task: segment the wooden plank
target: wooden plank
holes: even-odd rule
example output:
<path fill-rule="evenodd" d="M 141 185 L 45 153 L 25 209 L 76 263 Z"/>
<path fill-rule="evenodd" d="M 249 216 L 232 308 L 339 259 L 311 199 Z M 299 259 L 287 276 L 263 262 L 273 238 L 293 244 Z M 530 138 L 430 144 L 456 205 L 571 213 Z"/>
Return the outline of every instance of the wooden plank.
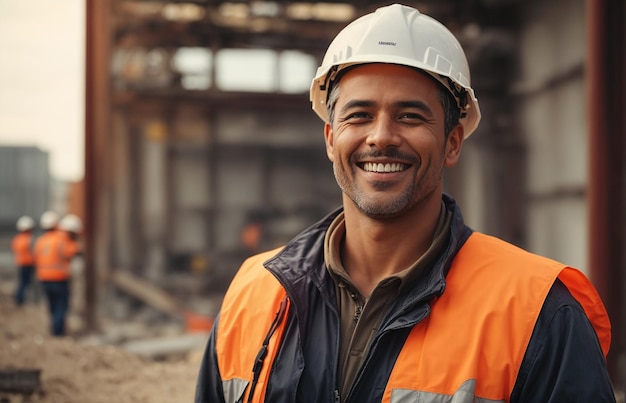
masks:
<path fill-rule="evenodd" d="M 116 270 L 111 273 L 111 280 L 113 284 L 121 290 L 138 299 L 157 310 L 165 314 L 180 317 L 186 309 L 184 307 L 182 303 L 166 292 L 145 280 L 138 277 L 126 271 L 120 270 Z"/>

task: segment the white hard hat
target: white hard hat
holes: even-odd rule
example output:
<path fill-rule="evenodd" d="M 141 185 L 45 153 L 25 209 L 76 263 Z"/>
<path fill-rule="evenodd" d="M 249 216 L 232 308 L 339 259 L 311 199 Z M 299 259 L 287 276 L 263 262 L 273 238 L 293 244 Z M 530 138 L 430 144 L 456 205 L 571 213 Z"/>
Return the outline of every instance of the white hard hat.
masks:
<path fill-rule="evenodd" d="M 17 230 L 21 232 L 26 231 L 32 230 L 35 226 L 35 222 L 34 221 L 31 217 L 27 216 L 21 216 L 17 221 L 16 226 Z"/>
<path fill-rule="evenodd" d="M 462 112 L 460 121 L 467 137 L 476 129 L 481 117 L 478 102 L 470 85 L 470 75 L 468 63 L 460 43 L 448 29 L 437 21 L 413 8 L 397 4 L 379 8 L 375 12 L 361 17 L 351 23 L 342 30 L 331 43 L 311 85 L 310 94 L 313 109 L 323 121 L 328 122 L 328 112 L 326 104 L 329 87 L 342 69 L 354 65 L 372 63 L 388 63 L 417 68 L 427 73 L 440 82 L 450 91 L 457 101 Z"/>
<path fill-rule="evenodd" d="M 40 219 L 40 227 L 45 230 L 51 229 L 58 225 L 59 219 L 58 214 L 52 211 L 47 211 L 42 214 L 42 215 Z"/>
<path fill-rule="evenodd" d="M 76 233 L 80 233 L 82 230 L 82 223 L 81 219 L 77 216 L 73 214 L 66 214 L 61 220 L 59 224 L 59 229 L 70 232 Z"/>

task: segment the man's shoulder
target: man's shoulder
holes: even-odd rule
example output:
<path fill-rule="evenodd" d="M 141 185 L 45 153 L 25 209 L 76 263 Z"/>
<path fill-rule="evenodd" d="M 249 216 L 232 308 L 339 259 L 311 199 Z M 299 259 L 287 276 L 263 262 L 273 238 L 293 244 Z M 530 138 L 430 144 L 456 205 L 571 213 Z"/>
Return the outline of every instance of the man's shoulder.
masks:
<path fill-rule="evenodd" d="M 270 259 L 275 256 L 284 249 L 284 246 L 280 246 L 280 247 L 253 255 L 249 257 L 243 262 L 242 267 L 255 267 L 262 266 L 264 262 Z"/>
<path fill-rule="evenodd" d="M 567 266 L 559 262 L 527 251 L 503 240 L 477 232 L 474 232 L 458 252 L 446 277 L 447 285 L 458 284 L 464 287 L 474 285 L 480 290 L 489 290 L 498 294 L 508 294 L 513 290 L 519 290 L 523 296 L 529 296 L 524 290 L 528 288 L 535 290 L 541 290 L 541 300 L 545 295 L 554 281 Z"/>
<path fill-rule="evenodd" d="M 237 293 L 250 294 L 255 292 L 255 290 L 261 290 L 261 292 L 268 292 L 273 288 L 281 288 L 278 282 L 272 274 L 264 267 L 264 263 L 282 250 L 282 247 L 254 255 L 246 259 L 236 273 L 229 287 L 228 294 Z"/>
<path fill-rule="evenodd" d="M 477 257 L 493 259 L 498 262 L 515 262 L 520 260 L 535 265 L 555 267 L 563 268 L 565 264 L 544 256 L 531 252 L 503 239 L 489 235 L 480 232 L 474 231 L 462 247 L 461 252 Z"/>

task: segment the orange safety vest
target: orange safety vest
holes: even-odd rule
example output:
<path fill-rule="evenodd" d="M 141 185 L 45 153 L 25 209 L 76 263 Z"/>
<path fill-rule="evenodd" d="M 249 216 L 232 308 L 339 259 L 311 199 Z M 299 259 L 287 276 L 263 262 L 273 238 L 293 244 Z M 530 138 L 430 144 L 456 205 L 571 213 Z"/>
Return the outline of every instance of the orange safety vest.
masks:
<path fill-rule="evenodd" d="M 36 272 L 37 278 L 41 281 L 63 281 L 69 279 L 70 275 L 70 263 L 71 259 L 78 251 L 78 244 L 70 238 L 65 232 L 57 230 L 53 230 L 45 233 L 36 241 L 34 253 L 36 264 Z"/>
<path fill-rule="evenodd" d="M 597 334 L 605 357 L 610 345 L 610 323 L 600 297 L 585 276 L 579 271 L 552 260 L 529 253 L 495 238 L 475 232 L 458 253 L 446 278 L 446 290 L 440 298 L 432 304 L 430 316 L 413 328 L 398 357 L 384 392 L 383 402 L 406 401 L 435 402 L 463 402 L 467 401 L 506 402 L 512 393 L 525 352 L 544 301 L 556 278 L 560 279 L 583 307 Z"/>
<path fill-rule="evenodd" d="M 31 232 L 21 232 L 14 237 L 11 244 L 14 255 L 14 260 L 17 266 L 22 266 L 33 265 L 35 261 L 33 253 L 31 250 L 32 234 Z"/>
<path fill-rule="evenodd" d="M 263 262 L 276 255 L 279 249 L 252 256 L 244 262 L 224 297 L 220 311 L 220 319 L 217 332 L 216 353 L 224 388 L 225 402 L 237 402 L 239 398 L 245 394 L 243 401 L 247 403 L 250 390 L 247 386 L 252 381 L 251 364 L 253 364 L 266 335 L 274 319 L 274 314 L 287 294 L 274 276 L 262 267 Z M 270 341 L 255 392 L 254 402 L 264 402 L 267 382 L 272 364 L 279 349 L 279 344 L 287 322 L 283 320 Z M 245 294 L 245 301 L 239 298 Z"/>
<path fill-rule="evenodd" d="M 442 296 L 431 304 L 431 314 L 412 329 L 394 365 L 383 396 L 383 402 L 417 401 L 424 402 L 507 402 L 512 391 L 536 321 L 545 299 L 556 278 L 560 279 L 583 307 L 595 330 L 606 357 L 610 343 L 610 325 L 606 311 L 595 289 L 581 272 L 549 259 L 529 253 L 496 238 L 474 232 L 459 251 L 446 278 L 446 289 Z M 234 402 L 242 396 L 247 401 L 251 379 L 251 366 L 274 319 L 274 314 L 287 293 L 268 270 L 259 270 L 263 262 L 276 255 L 276 250 L 256 256 L 246 261 L 238 273 L 224 299 L 217 330 L 216 351 L 226 402 Z M 285 326 L 283 319 L 269 341 L 267 357 L 261 370 L 253 401 L 263 402 L 272 364 L 278 352 Z"/>

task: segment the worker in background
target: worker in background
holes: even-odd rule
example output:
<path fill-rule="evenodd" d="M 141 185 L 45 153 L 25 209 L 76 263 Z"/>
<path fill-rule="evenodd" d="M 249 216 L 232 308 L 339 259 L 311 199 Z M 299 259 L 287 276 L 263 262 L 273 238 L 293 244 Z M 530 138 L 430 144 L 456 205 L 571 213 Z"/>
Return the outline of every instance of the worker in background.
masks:
<path fill-rule="evenodd" d="M 17 220 L 16 227 L 18 232 L 12 240 L 11 246 L 14 256 L 14 260 L 18 270 L 18 279 L 15 297 L 15 301 L 16 305 L 20 306 L 24 305 L 26 292 L 33 282 L 33 278 L 35 267 L 35 262 L 33 253 L 34 239 L 33 230 L 35 226 L 34 220 L 28 216 L 22 216 Z"/>
<path fill-rule="evenodd" d="M 43 288 L 48 303 L 51 322 L 51 333 L 55 336 L 65 336 L 65 323 L 69 305 L 71 268 L 70 264 L 72 259 L 79 251 L 78 243 L 69 236 L 67 232 L 58 228 L 59 217 L 54 211 L 47 211 L 40 217 L 40 226 L 44 233 L 36 240 L 34 252 L 36 265 L 36 275 Z"/>
<path fill-rule="evenodd" d="M 240 232 L 240 238 L 241 244 L 248 255 L 244 257 L 258 253 L 264 250 L 263 247 L 267 231 L 268 215 L 266 212 L 258 210 L 248 213 L 245 223 Z"/>
<path fill-rule="evenodd" d="M 310 95 L 314 111 L 323 119 L 326 151 L 342 194 L 342 207 L 302 232 L 283 247 L 251 257 L 243 263 L 227 291 L 209 339 L 198 378 L 195 402 L 451 402 L 460 403 L 479 402 L 616 402 L 605 359 L 611 340 L 609 317 L 597 292 L 581 271 L 529 252 L 467 227 L 455 199 L 443 193 L 444 170 L 457 164 L 463 142 L 475 131 L 481 117 L 478 102 L 470 83 L 469 67 L 461 45 L 446 27 L 415 9 L 397 4 L 379 9 L 352 22 L 332 41 L 312 83 Z"/>
<path fill-rule="evenodd" d="M 83 226 L 81 218 L 74 214 L 67 214 L 59 221 L 59 230 L 64 231 L 68 237 L 78 245 L 76 254 L 71 258 L 70 265 L 70 283 L 69 310 L 75 313 L 84 313 L 85 307 L 85 278 L 83 252 L 81 240 Z"/>
<path fill-rule="evenodd" d="M 60 230 L 65 231 L 69 238 L 78 243 L 80 235 L 82 232 L 82 221 L 77 215 L 73 214 L 67 214 L 60 220 L 59 227 Z"/>

